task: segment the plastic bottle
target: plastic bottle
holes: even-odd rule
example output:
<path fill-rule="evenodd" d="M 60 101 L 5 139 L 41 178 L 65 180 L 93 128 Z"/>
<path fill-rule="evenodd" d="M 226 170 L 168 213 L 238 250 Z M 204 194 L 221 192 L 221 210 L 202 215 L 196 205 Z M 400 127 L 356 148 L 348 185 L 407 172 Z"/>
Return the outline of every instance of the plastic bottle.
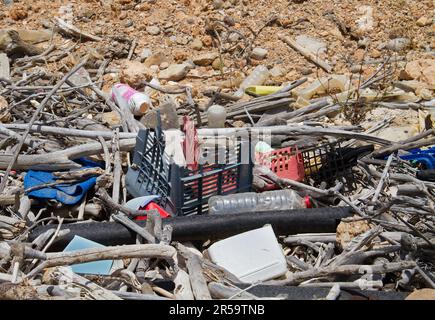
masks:
<path fill-rule="evenodd" d="M 126 84 L 118 83 L 112 87 L 111 95 L 112 99 L 119 107 L 124 108 L 129 108 L 134 115 L 142 115 L 148 111 L 152 107 L 152 103 L 150 97 L 143 93 L 137 91 Z"/>
<path fill-rule="evenodd" d="M 243 80 L 238 90 L 234 95 L 234 96 L 242 98 L 247 88 L 252 86 L 261 85 L 266 81 L 270 74 L 268 69 L 267 67 L 263 65 L 258 65 L 252 72 L 248 77 Z"/>
<path fill-rule="evenodd" d="M 209 107 L 207 111 L 208 125 L 209 128 L 223 128 L 225 127 L 226 115 L 226 110 L 223 106 L 217 105 L 213 105 Z"/>
<path fill-rule="evenodd" d="M 244 212 L 274 211 L 279 210 L 287 210 L 307 208 L 311 207 L 310 201 L 309 197 L 301 198 L 294 190 L 286 189 L 285 190 L 269 191 L 258 193 L 253 192 L 227 195 L 225 196 L 214 196 L 209 199 L 209 214 L 228 214 Z"/>

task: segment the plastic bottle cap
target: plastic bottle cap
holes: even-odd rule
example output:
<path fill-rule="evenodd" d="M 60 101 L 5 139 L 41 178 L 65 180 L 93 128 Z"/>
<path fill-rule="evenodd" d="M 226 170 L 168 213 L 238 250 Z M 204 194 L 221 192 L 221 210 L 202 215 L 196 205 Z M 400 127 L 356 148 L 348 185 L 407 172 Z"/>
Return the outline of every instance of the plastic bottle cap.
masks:
<path fill-rule="evenodd" d="M 311 199 L 309 196 L 305 196 L 304 199 L 305 204 L 306 208 L 312 208 L 312 204 Z"/>

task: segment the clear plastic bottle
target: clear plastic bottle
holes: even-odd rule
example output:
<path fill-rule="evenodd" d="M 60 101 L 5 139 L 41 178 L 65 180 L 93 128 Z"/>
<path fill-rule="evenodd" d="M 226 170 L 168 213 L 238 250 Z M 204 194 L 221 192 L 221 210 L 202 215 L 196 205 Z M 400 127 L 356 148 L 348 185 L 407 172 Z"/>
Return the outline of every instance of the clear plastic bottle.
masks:
<path fill-rule="evenodd" d="M 225 107 L 218 105 L 212 105 L 207 109 L 208 127 L 211 128 L 223 128 L 225 127 L 226 115 L 226 111 Z"/>
<path fill-rule="evenodd" d="M 223 196 L 214 196 L 209 199 L 209 214 L 227 214 L 243 212 L 258 212 L 263 211 L 286 210 L 299 209 L 311 207 L 310 205 L 309 198 L 303 198 L 297 194 L 294 190 L 287 189 L 283 190 L 269 191 L 261 193 L 250 192 L 246 193 L 234 194 Z"/>
<path fill-rule="evenodd" d="M 244 95 L 246 88 L 251 87 L 249 86 L 261 85 L 266 81 L 270 74 L 268 69 L 267 67 L 263 65 L 259 65 L 254 69 L 250 75 L 243 80 L 239 88 L 234 95 L 235 96 L 240 98 Z"/>

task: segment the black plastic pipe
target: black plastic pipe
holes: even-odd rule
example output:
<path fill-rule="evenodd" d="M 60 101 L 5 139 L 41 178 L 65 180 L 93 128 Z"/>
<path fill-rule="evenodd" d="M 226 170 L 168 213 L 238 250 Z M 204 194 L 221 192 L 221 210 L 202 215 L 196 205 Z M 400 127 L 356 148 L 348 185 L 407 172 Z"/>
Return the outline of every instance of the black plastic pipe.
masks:
<path fill-rule="evenodd" d="M 288 235 L 300 233 L 334 233 L 338 224 L 342 218 L 350 217 L 353 213 L 350 207 L 329 207 L 322 208 L 287 210 L 280 210 L 272 212 L 253 212 L 219 215 L 198 215 L 163 219 L 163 225 L 171 224 L 173 228 L 172 239 L 178 241 L 188 241 L 214 239 L 220 239 L 258 228 L 271 223 L 276 235 Z M 117 222 L 87 222 L 82 223 L 65 224 L 60 228 L 71 230 L 68 234 L 57 239 L 52 245 L 50 249 L 56 251 L 61 250 L 77 235 L 104 245 L 135 244 L 136 234 Z M 29 241 L 33 241 L 41 234 L 49 229 L 56 228 L 56 224 L 36 228 L 29 236 Z M 147 221 L 137 221 L 138 225 L 144 226 Z"/>

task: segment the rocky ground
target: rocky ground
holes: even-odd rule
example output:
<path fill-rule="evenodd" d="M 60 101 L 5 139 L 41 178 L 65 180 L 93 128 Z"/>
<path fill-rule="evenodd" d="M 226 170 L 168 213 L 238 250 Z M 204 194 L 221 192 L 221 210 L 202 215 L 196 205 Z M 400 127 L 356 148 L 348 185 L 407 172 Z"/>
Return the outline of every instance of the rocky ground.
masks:
<path fill-rule="evenodd" d="M 14 1 L 13 5 L 0 8 L 0 26 L 4 28 L 39 29 L 52 26 L 51 19 L 60 16 L 82 30 L 103 38 L 99 43 L 74 40 L 79 49 L 70 55 L 70 64 L 85 54 L 105 55 L 107 45 L 112 45 L 117 52 L 109 67 L 123 70 L 133 62 L 126 63 L 125 50 L 121 43 L 113 43 L 110 36 L 121 36 L 137 43 L 132 59 L 138 63 L 133 65 L 135 69 L 157 66 L 143 71 L 149 77 L 173 64 L 203 58 L 201 65 L 187 73 L 180 82 L 192 85 L 201 100 L 201 91 L 212 86 L 234 89 L 243 77 L 248 74 L 254 65 L 265 64 L 274 71 L 269 83 L 279 84 L 306 76 L 316 78 L 324 75 L 323 71 L 317 71 L 314 65 L 277 38 L 280 32 L 293 37 L 305 35 L 322 41 L 326 49 L 319 52 L 320 56 L 333 66 L 333 74 L 350 74 L 359 71 L 358 65 L 363 61 L 383 58 L 387 56 L 402 56 L 406 59 L 396 65 L 399 70 L 408 62 L 424 58 L 433 58 L 431 52 L 435 45 L 435 26 L 432 22 L 434 10 L 432 1 L 327 1 L 316 0 L 300 1 L 187 1 L 144 1 L 124 0 L 102 1 L 24 1 Z M 112 83 L 118 81 L 117 73 L 105 76 L 105 89 L 109 88 Z M 363 76 L 367 77 L 377 68 L 376 64 L 363 65 Z M 266 49 L 256 59 L 248 59 L 252 48 Z M 51 67 L 53 71 L 60 70 L 69 61 L 63 61 Z M 398 38 L 407 38 L 405 45 L 395 45 L 391 41 Z M 53 43 L 60 44 L 66 40 L 60 35 L 56 35 Z M 152 61 L 146 59 L 158 53 L 162 54 Z M 433 86 L 433 66 L 429 84 Z M 221 67 L 219 52 L 223 63 Z"/>

